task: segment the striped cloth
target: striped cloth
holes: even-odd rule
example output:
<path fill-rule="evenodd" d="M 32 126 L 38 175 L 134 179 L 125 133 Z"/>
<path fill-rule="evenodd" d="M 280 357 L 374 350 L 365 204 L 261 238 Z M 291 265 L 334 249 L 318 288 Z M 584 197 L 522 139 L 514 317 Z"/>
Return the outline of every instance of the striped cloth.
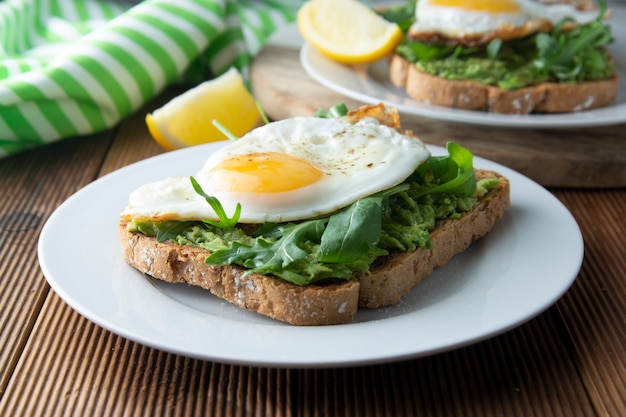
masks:
<path fill-rule="evenodd" d="M 146 0 L 136 5 L 127 0 L 0 0 L 0 158 L 28 149 L 65 138 L 100 132 L 113 126 L 173 83 L 196 83 L 219 75 L 235 65 L 246 78 L 252 57 L 258 52 L 269 35 L 280 26 L 292 21 L 301 2 L 294 0 L 245 1 L 241 0 Z"/>

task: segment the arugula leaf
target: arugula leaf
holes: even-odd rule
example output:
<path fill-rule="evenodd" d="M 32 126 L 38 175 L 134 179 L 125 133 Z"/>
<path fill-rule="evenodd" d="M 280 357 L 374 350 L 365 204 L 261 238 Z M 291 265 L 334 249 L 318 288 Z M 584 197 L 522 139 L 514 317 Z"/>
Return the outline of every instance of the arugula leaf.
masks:
<path fill-rule="evenodd" d="M 497 57 L 502 46 L 503 42 L 500 38 L 496 38 L 488 44 L 486 49 L 488 57 L 494 61 Z"/>
<path fill-rule="evenodd" d="M 138 231 L 146 235 L 153 236 L 157 239 L 158 242 L 163 242 L 169 240 L 176 240 L 176 238 L 188 228 L 192 226 L 196 222 L 190 221 L 185 221 L 172 220 L 168 221 L 156 222 L 147 221 L 143 222 L 139 221 L 134 221 L 131 225 L 131 231 Z"/>
<path fill-rule="evenodd" d="M 407 40 L 397 47 L 396 53 L 397 52 L 405 57 L 409 62 L 428 61 L 443 59 L 460 53 L 461 47 L 448 46 L 443 44 L 427 43 Z"/>
<path fill-rule="evenodd" d="M 260 115 L 262 120 L 263 120 L 264 124 L 269 124 L 270 122 L 270 121 L 267 115 L 263 109 L 259 101 L 257 100 L 256 99 L 255 103 L 258 111 Z"/>
<path fill-rule="evenodd" d="M 231 141 L 235 141 L 239 139 L 239 138 L 235 135 L 218 120 L 213 118 L 212 123 L 224 136 L 225 136 Z"/>
<path fill-rule="evenodd" d="M 344 116 L 348 114 L 349 110 L 345 104 L 341 102 L 332 106 L 327 110 L 321 109 L 323 108 L 318 109 L 314 115 L 314 117 L 321 118 L 338 118 Z"/>
<path fill-rule="evenodd" d="M 428 166 L 431 170 L 435 178 L 440 180 L 440 185 L 424 192 L 420 195 L 447 193 L 462 196 L 474 196 L 476 189 L 476 181 L 473 168 L 473 154 L 467 149 L 453 142 L 448 142 L 446 146 L 450 157 L 431 157 L 427 162 Z"/>
<path fill-rule="evenodd" d="M 404 4 L 391 6 L 382 8 L 376 12 L 381 16 L 386 20 L 395 23 L 400 27 L 403 32 L 407 31 L 415 20 L 415 11 L 417 0 L 409 0 Z"/>
<path fill-rule="evenodd" d="M 299 243 L 305 240 L 320 241 L 327 219 L 319 219 L 296 224 L 291 223 L 278 226 L 282 231 L 282 237 L 274 242 L 258 238 L 253 246 L 247 246 L 236 242 L 228 249 L 216 251 L 206 258 L 205 262 L 209 264 L 229 264 L 233 263 L 241 265 L 249 269 L 248 273 L 272 274 L 282 277 L 285 270 L 292 262 L 306 258 L 309 252 L 299 247 Z M 295 284 L 303 285 L 307 283 L 306 278 L 296 275 L 290 277 Z"/>
<path fill-rule="evenodd" d="M 217 198 L 207 195 L 196 180 L 192 177 L 189 177 L 195 192 L 202 196 L 213 209 L 219 218 L 219 221 L 203 220 L 206 223 L 221 228 L 232 228 L 237 224 L 240 217 L 241 210 L 241 206 L 238 202 L 232 218 L 227 216 L 223 207 Z"/>
<path fill-rule="evenodd" d="M 236 141 L 240 138 L 234 134 L 225 126 L 217 119 L 212 119 L 212 123 L 225 137 L 231 141 Z M 268 124 L 271 122 L 268 118 L 259 101 L 255 101 L 256 107 L 262 120 L 264 124 Z"/>
<path fill-rule="evenodd" d="M 603 47 L 613 40 L 610 27 L 600 22 L 596 21 L 588 24 L 582 25 L 571 31 L 561 31 L 561 25 L 557 25 L 551 33 L 539 33 L 536 37 L 537 56 L 533 63 L 537 69 L 563 81 L 573 81 L 587 79 L 600 79 L 609 77 L 613 67 L 608 63 Z"/>
<path fill-rule="evenodd" d="M 322 255 L 320 261 L 331 263 L 347 263 L 356 261 L 371 247 L 377 244 L 380 238 L 382 225 L 382 212 L 384 196 L 372 196 L 358 200 L 347 208 L 331 216 L 321 239 L 321 245 Z"/>

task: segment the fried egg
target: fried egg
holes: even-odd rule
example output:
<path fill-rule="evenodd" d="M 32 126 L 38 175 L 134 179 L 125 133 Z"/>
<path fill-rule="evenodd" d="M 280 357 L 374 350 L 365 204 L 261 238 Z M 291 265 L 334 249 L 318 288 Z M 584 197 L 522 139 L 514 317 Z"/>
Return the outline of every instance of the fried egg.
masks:
<path fill-rule="evenodd" d="M 432 42 L 473 45 L 487 43 L 496 38 L 508 40 L 524 37 L 538 32 L 551 30 L 553 26 L 565 18 L 570 18 L 577 24 L 589 23 L 598 17 L 599 10 L 580 9 L 574 4 L 562 2 L 556 3 L 550 0 L 418 0 L 415 13 L 416 21 L 409 30 L 409 36 L 414 39 Z"/>
<path fill-rule="evenodd" d="M 194 177 L 206 194 L 217 198 L 230 217 L 238 204 L 242 205 L 240 223 L 282 222 L 313 218 L 339 210 L 361 198 L 392 187 L 404 181 L 431 154 L 418 138 L 408 136 L 369 117 L 361 119 L 355 123 L 345 119 L 298 117 L 270 123 L 256 129 L 212 154 Z M 219 220 L 207 201 L 195 192 L 188 177 L 172 177 L 142 186 L 130 194 L 129 203 L 122 215 L 132 219 L 155 220 Z"/>

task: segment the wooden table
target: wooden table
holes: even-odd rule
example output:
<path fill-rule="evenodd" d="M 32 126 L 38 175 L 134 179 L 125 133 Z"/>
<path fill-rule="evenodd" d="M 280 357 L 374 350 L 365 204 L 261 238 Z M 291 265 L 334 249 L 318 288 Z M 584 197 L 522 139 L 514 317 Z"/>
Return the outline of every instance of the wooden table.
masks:
<path fill-rule="evenodd" d="M 550 189 L 570 209 L 580 226 L 586 245 L 584 262 L 577 280 L 561 300 L 538 317 L 506 333 L 471 346 L 436 355 L 394 363 L 331 369 L 271 369 L 207 362 L 153 349 L 130 341 L 100 328 L 74 311 L 48 286 L 39 267 L 36 251 L 39 234 L 46 219 L 69 196 L 98 177 L 136 161 L 164 152 L 150 138 L 143 121 L 145 112 L 161 103 L 158 99 L 111 131 L 90 137 L 71 139 L 0 160 L 0 416 L 106 415 L 111 416 L 202 416 L 391 416 L 410 415 L 443 416 L 626 416 L 626 188 Z M 621 125 L 621 139 L 626 140 L 626 125 Z M 522 135 L 524 131 L 511 131 L 510 135 Z"/>

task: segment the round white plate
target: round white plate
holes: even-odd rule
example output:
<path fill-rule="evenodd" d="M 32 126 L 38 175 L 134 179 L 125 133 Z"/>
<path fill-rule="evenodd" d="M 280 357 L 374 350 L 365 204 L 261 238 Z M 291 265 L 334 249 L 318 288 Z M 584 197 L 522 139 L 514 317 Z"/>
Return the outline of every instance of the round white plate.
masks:
<path fill-rule="evenodd" d="M 389 308 L 359 311 L 353 322 L 344 325 L 309 327 L 291 326 L 238 308 L 211 295 L 208 291 L 180 284 L 170 284 L 150 279 L 124 263 L 117 235 L 118 216 L 126 204 L 129 193 L 140 185 L 169 176 L 194 175 L 210 154 L 224 143 L 217 143 L 170 152 L 133 164 L 100 178 L 79 191 L 62 204 L 47 221 L 40 236 L 38 254 L 42 271 L 55 292 L 76 311 L 102 327 L 131 340 L 166 351 L 213 361 L 260 366 L 291 367 L 328 367 L 383 362 L 427 355 L 466 345 L 499 334 L 528 320 L 552 305 L 569 287 L 578 273 L 583 258 L 583 242 L 579 228 L 568 210 L 545 189 L 517 172 L 481 158 L 475 158 L 475 167 L 496 169 L 511 180 L 512 206 L 491 233 L 429 277 L 398 305 Z M 443 154 L 445 149 L 430 146 L 432 154 Z"/>
<path fill-rule="evenodd" d="M 325 57 L 312 48 L 309 44 L 304 44 L 300 52 L 300 61 L 305 71 L 315 80 L 324 86 L 345 96 L 364 103 L 375 104 L 382 102 L 396 107 L 401 113 L 441 120 L 483 125 L 524 128 L 554 128 L 599 126 L 626 123 L 626 25 L 613 25 L 612 30 L 615 40 L 609 48 L 613 55 L 621 80 L 616 102 L 608 107 L 573 113 L 553 114 L 509 115 L 448 108 L 421 103 L 409 97 L 404 90 L 394 86 L 389 80 L 386 60 L 378 61 L 368 67 L 354 67 L 336 62 Z M 610 6 L 613 11 L 612 22 L 626 22 L 626 6 L 614 3 Z"/>

